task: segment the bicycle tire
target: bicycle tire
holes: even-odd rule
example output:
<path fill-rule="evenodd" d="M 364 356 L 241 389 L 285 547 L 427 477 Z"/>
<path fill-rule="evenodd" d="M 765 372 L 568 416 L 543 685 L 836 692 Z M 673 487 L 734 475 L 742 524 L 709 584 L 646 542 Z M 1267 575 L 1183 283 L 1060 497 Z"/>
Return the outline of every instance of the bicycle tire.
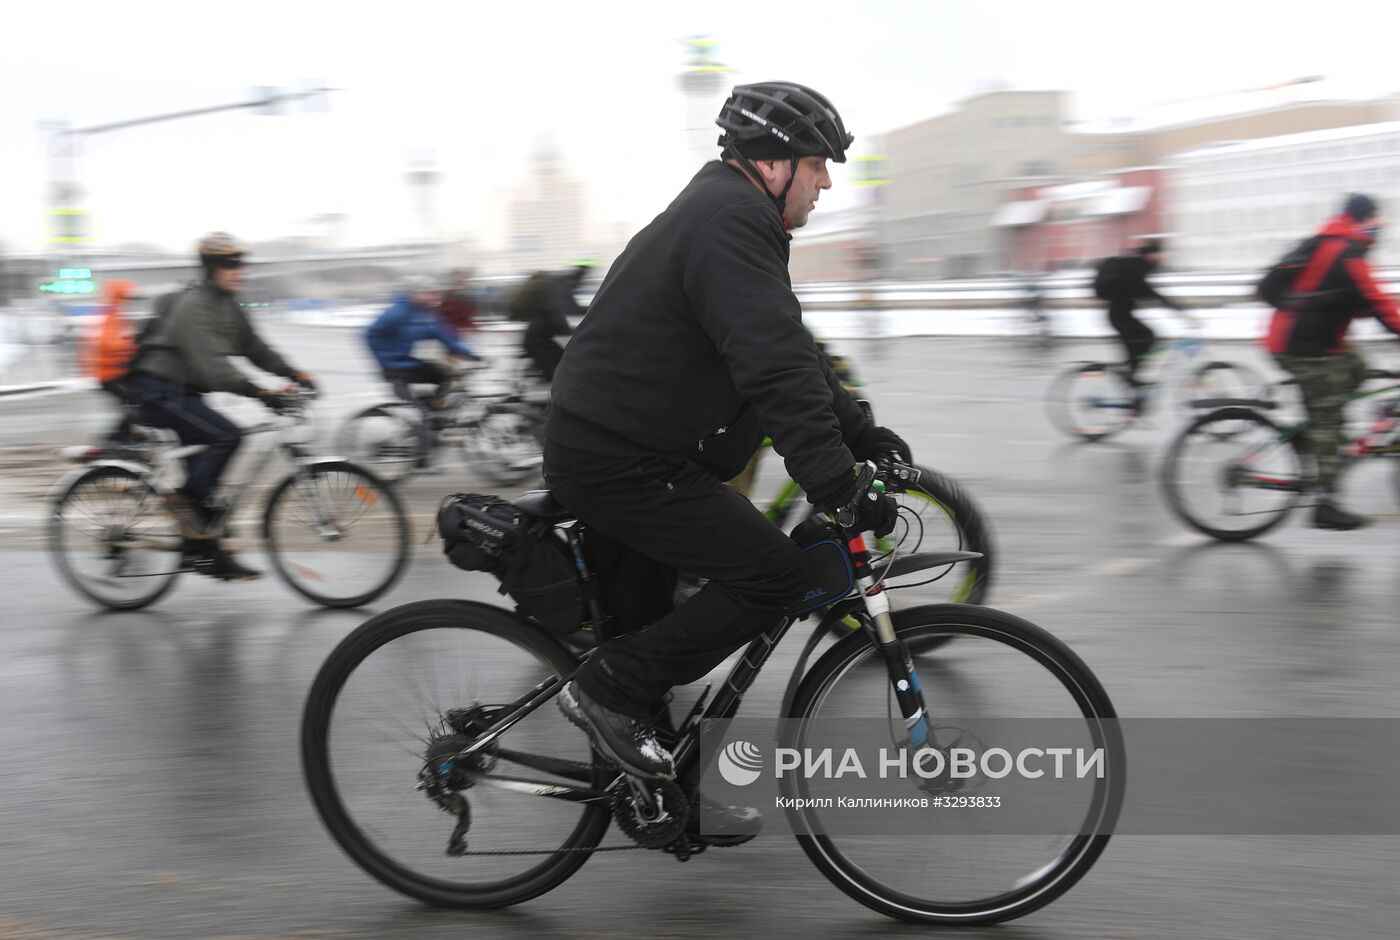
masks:
<path fill-rule="evenodd" d="M 163 575 L 142 575 L 150 579 L 151 589 L 134 597 L 122 599 L 95 589 L 88 579 L 75 569 L 67 551 L 67 507 L 73 504 L 81 490 L 108 481 L 121 484 L 123 489 L 136 488 L 145 494 L 142 500 L 149 499 L 159 507 L 159 495 L 140 473 L 122 466 L 100 465 L 86 470 L 74 478 L 54 500 L 48 528 L 50 553 L 61 576 L 83 596 L 107 609 L 124 611 L 141 609 L 164 597 L 173 587 L 184 566 L 177 564 Z M 168 517 L 171 528 L 178 538 L 179 526 L 173 517 Z"/>
<path fill-rule="evenodd" d="M 1058 374 L 1052 381 L 1046 392 L 1046 408 L 1052 424 L 1066 435 L 1088 442 L 1094 442 L 1106 439 L 1125 430 L 1135 422 L 1128 407 L 1115 404 L 1111 409 L 1096 403 L 1099 398 L 1082 393 L 1077 387 L 1089 380 L 1104 381 L 1109 385 L 1114 403 L 1134 398 L 1135 391 L 1113 364 L 1102 362 L 1090 362 L 1074 365 Z M 1091 418 L 1095 419 L 1100 423 L 1090 423 Z"/>
<path fill-rule="evenodd" d="M 1285 520 L 1301 498 L 1301 492 L 1295 494 L 1273 513 L 1260 513 L 1261 521 L 1256 525 L 1235 529 L 1225 529 L 1204 521 L 1201 513 L 1191 506 L 1189 494 L 1191 488 L 1182 481 L 1181 463 L 1188 441 L 1213 425 L 1223 425 L 1227 422 L 1237 423 L 1220 431 L 1204 431 L 1206 436 L 1221 444 L 1229 443 L 1243 433 L 1236 424 L 1253 425 L 1276 435 L 1283 434 L 1280 426 L 1255 410 L 1245 407 L 1233 406 L 1215 410 L 1199 417 L 1188 425 L 1172 442 L 1162 466 L 1161 484 L 1168 506 L 1179 519 L 1195 530 L 1221 541 L 1243 541 L 1257 537 L 1273 529 Z M 1302 434 L 1296 434 L 1283 445 L 1296 455 L 1300 478 L 1307 461 Z"/>
<path fill-rule="evenodd" d="M 893 615 L 896 633 L 911 647 L 933 648 L 939 644 L 926 642 L 946 635 L 983 637 L 1023 652 L 1055 675 L 1094 724 L 1107 756 L 1105 785 L 1097 787 L 1088 817 L 1098 821 L 1092 833 L 1073 837 L 1068 851 L 1052 865 L 1043 866 L 1003 895 L 970 902 L 938 902 L 912 897 L 879 882 L 842 853 L 831 836 L 814 833 L 806 819 L 809 809 L 787 808 L 799 844 L 820 872 L 842 891 L 869 909 L 911 923 L 972 926 L 996 923 L 1024 916 L 1052 902 L 1084 877 L 1105 849 L 1121 809 L 1126 775 L 1125 750 L 1117 717 L 1107 693 L 1087 665 L 1062 642 L 1041 628 L 1003 611 L 966 605 L 931 605 L 897 610 Z M 798 691 L 788 715 L 794 726 L 820 705 L 821 699 L 861 656 L 880 656 L 864 632 L 851 635 L 827 651 L 811 668 Z M 789 776 L 782 777 L 784 796 L 795 796 Z"/>
<path fill-rule="evenodd" d="M 415 872 L 386 855 L 352 818 L 335 783 L 328 748 L 332 713 L 345 682 L 368 656 L 394 639 L 422 630 L 451 627 L 481 631 L 520 647 L 562 677 L 577 668 L 578 660 L 557 640 L 502 609 L 485 604 L 458 600 L 429 600 L 401 606 L 374 617 L 345 637 L 335 648 L 315 676 L 302 714 L 301 751 L 304 776 L 316 811 L 333 838 L 352 861 L 385 886 L 435 906 L 474 909 L 498 908 L 526 901 L 555 888 L 577 871 L 593 854 L 587 850 L 599 845 L 611 820 L 609 809 L 593 805 L 584 806 L 577 824 L 561 846 L 542 863 L 513 878 L 472 888 Z M 606 783 L 606 770 L 595 764 L 595 785 Z"/>
<path fill-rule="evenodd" d="M 503 401 L 488 405 L 469 434 L 463 437 L 465 456 L 484 478 L 497 486 L 516 486 L 539 475 L 539 456 L 542 452 L 542 414 L 530 404 L 516 401 Z"/>
<path fill-rule="evenodd" d="M 1201 410 L 1192 404 L 1195 400 L 1227 399 L 1259 399 L 1269 400 L 1270 387 L 1259 372 L 1247 366 L 1223 360 L 1214 360 L 1204 363 L 1193 370 L 1187 382 L 1177 385 L 1172 394 L 1175 407 L 1180 414 L 1187 416 L 1199 414 Z"/>
<path fill-rule="evenodd" d="M 394 483 L 413 475 L 417 460 L 419 413 L 410 403 L 396 400 L 379 403 L 361 410 L 344 421 L 337 435 L 336 447 L 343 455 L 369 468 L 381 479 L 388 483 Z M 368 421 L 383 421 L 388 429 L 368 440 L 363 428 Z"/>
<path fill-rule="evenodd" d="M 982 557 L 973 561 L 959 563 L 947 576 L 962 572 L 953 593 L 945 602 L 985 605 L 992 583 L 997 554 L 993 532 L 989 522 L 967 490 L 946 475 L 925 467 L 920 467 L 920 483 L 904 490 L 904 494 L 929 502 L 950 521 L 958 535 L 955 544 L 899 544 L 898 553 L 903 555 L 926 551 L 956 550 L 982 553 Z M 838 621 L 832 624 L 832 632 L 839 634 L 843 632 Z M 801 518 L 806 518 L 816 511 L 810 505 Z"/>
<path fill-rule="evenodd" d="M 906 493 L 931 500 L 955 523 L 962 540 L 955 550 L 979 552 L 982 558 L 962 564 L 966 574 L 960 580 L 951 602 L 975 605 L 985 605 L 992 584 L 997 558 L 994 535 L 990 523 L 968 491 L 948 476 L 925 467 L 920 467 L 920 481 L 917 486 L 907 489 Z M 928 546 L 932 550 L 942 550 L 944 546 Z"/>
<path fill-rule="evenodd" d="M 390 589 L 401 577 L 409 561 L 410 541 L 408 522 L 401 504 L 392 487 L 371 472 L 350 461 L 321 461 L 302 471 L 294 471 L 281 481 L 270 496 L 264 510 L 262 530 L 269 557 L 277 573 L 288 586 L 313 602 L 331 609 L 359 607 L 371 602 Z M 314 587 L 303 578 L 296 576 L 293 562 L 284 556 L 283 546 L 279 544 L 275 523 L 282 500 L 292 493 L 300 472 L 306 472 L 316 476 L 338 473 L 359 481 L 354 490 L 362 499 L 383 500 L 389 507 L 394 526 L 393 539 L 394 561 L 384 575 L 351 595 L 334 595 Z"/>

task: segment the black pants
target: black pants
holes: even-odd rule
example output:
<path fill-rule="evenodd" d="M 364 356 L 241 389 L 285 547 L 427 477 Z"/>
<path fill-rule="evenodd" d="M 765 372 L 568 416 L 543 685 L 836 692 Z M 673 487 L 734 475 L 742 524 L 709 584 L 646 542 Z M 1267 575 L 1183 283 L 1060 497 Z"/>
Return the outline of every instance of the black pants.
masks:
<path fill-rule="evenodd" d="M 420 420 L 417 428 L 418 436 L 418 461 L 420 465 L 426 465 L 431 454 L 435 435 L 433 415 L 437 401 L 441 398 L 444 385 L 452 378 L 449 370 L 441 364 L 427 361 L 418 361 L 415 365 L 405 368 L 383 370 L 384 375 L 400 398 L 414 405 L 420 413 Z M 435 386 L 433 394 L 426 400 L 413 394 L 410 388 L 410 384 L 430 384 Z"/>
<path fill-rule="evenodd" d="M 120 417 L 118 423 L 107 436 L 107 441 L 111 443 L 123 443 L 129 439 L 131 432 L 131 417 L 128 404 L 130 396 L 128 386 L 130 379 L 126 378 L 114 379 L 100 383 L 101 389 L 111 395 L 117 400 L 120 411 Z"/>
<path fill-rule="evenodd" d="M 147 425 L 172 429 L 184 445 L 205 444 L 205 449 L 186 458 L 187 473 L 184 491 L 195 501 L 208 505 L 223 471 L 241 443 L 242 433 L 237 425 L 204 403 L 202 395 L 183 386 L 149 375 L 134 376 L 129 385 L 133 400 L 139 403 L 141 420 Z"/>
<path fill-rule="evenodd" d="M 545 382 L 551 382 L 554 374 L 563 356 L 563 347 L 548 335 L 531 335 L 528 331 L 522 344 L 524 350 L 534 367 L 541 375 Z"/>
<path fill-rule="evenodd" d="M 1130 383 L 1137 384 L 1137 371 L 1141 361 L 1152 349 L 1155 344 L 1155 333 L 1134 316 L 1135 305 L 1131 300 L 1110 302 L 1108 312 L 1110 325 L 1118 334 L 1124 346 L 1127 356 L 1128 376 Z"/>
<path fill-rule="evenodd" d="M 683 458 L 603 456 L 585 453 L 547 441 L 544 452 L 544 478 L 559 500 L 591 528 L 648 559 L 710 580 L 694 597 L 641 631 L 604 644 L 577 675 L 583 692 L 611 709 L 636 717 L 648 717 L 670 688 L 698 680 L 738 648 L 778 622 L 798 601 L 806 588 L 805 559 L 798 547 L 744 497 L 726 487 L 719 479 Z"/>

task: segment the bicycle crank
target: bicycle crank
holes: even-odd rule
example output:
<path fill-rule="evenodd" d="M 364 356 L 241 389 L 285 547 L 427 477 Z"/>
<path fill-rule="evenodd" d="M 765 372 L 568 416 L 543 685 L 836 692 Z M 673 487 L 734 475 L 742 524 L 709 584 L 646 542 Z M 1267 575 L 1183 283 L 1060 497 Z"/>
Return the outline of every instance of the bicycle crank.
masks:
<path fill-rule="evenodd" d="M 614 818 L 620 830 L 633 841 L 644 848 L 657 849 L 668 847 L 684 837 L 689 808 L 689 799 L 679 785 L 671 781 L 657 783 L 643 782 L 629 776 L 624 778 L 627 784 L 614 790 L 611 806 Z"/>

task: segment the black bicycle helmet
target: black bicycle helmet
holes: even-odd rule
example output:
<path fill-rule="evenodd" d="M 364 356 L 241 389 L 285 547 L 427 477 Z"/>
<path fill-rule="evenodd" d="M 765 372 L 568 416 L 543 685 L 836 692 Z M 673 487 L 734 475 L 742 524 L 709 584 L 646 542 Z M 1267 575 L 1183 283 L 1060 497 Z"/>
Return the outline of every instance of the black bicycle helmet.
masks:
<path fill-rule="evenodd" d="M 802 156 L 822 156 L 842 164 L 854 136 L 847 132 L 840 116 L 829 100 L 814 90 L 796 83 L 776 81 L 735 86 L 715 122 L 724 131 L 717 143 L 728 150 L 752 150 L 747 144 L 766 140 L 777 144 L 780 149 Z M 756 156 L 760 159 L 772 159 L 765 156 Z"/>
<path fill-rule="evenodd" d="M 846 131 L 839 115 L 828 99 L 811 89 L 792 82 L 762 82 L 734 87 L 715 122 L 725 132 L 717 139 L 725 156 L 734 159 L 743 169 L 774 201 L 786 224 L 785 200 L 796 176 L 799 158 L 806 156 L 821 156 L 843 164 L 853 136 Z M 789 159 L 791 172 L 781 193 L 773 195 L 750 160 Z"/>

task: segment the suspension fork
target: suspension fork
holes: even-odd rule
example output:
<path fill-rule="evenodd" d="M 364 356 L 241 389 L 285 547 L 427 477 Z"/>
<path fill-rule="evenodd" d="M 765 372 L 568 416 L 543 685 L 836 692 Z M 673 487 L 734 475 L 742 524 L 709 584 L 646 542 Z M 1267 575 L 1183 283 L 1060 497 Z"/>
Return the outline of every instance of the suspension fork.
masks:
<path fill-rule="evenodd" d="M 930 745 L 931 737 L 920 682 L 907 648 L 895 633 L 889 600 L 881 585 L 876 583 L 870 567 L 869 551 L 862 534 L 855 533 L 848 539 L 848 548 L 855 571 L 857 585 L 868 614 L 867 629 L 884 662 L 906 730 L 908 746 L 916 749 Z"/>

